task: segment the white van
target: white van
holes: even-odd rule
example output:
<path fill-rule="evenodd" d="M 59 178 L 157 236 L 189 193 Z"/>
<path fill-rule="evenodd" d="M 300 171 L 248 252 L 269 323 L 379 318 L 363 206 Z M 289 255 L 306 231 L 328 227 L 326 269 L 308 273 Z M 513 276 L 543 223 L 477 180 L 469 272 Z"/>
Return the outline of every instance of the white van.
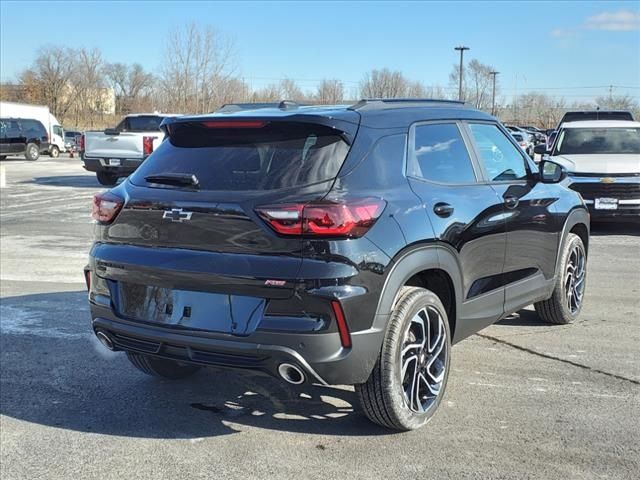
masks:
<path fill-rule="evenodd" d="M 56 159 L 60 153 L 65 151 L 64 131 L 59 121 L 50 113 L 49 108 L 45 106 L 7 102 L 0 102 L 0 117 L 5 118 L 28 119 L 34 119 L 39 121 L 45 126 L 49 139 L 49 155 Z"/>

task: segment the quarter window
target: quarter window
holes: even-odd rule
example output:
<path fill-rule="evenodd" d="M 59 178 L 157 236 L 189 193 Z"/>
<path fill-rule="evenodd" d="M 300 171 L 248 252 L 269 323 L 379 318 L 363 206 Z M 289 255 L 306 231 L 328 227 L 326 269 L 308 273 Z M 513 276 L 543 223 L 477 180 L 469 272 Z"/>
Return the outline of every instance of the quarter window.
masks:
<path fill-rule="evenodd" d="M 413 152 L 409 167 L 409 175 L 436 182 L 453 184 L 475 182 L 476 178 L 471 159 L 458 126 L 452 122 L 443 124 L 436 124 L 420 125 L 415 128 L 415 137 Z"/>
<path fill-rule="evenodd" d="M 470 128 L 480 155 L 480 160 L 484 165 L 489 181 L 506 181 L 523 179 L 527 177 L 527 171 L 525 161 L 520 152 L 506 136 L 496 125 L 490 124 L 469 124 Z"/>

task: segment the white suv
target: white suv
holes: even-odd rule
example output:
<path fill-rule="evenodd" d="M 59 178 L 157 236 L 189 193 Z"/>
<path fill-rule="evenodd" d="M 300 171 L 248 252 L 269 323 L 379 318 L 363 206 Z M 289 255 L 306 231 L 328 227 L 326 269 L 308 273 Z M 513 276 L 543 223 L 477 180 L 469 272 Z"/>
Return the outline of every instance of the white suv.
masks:
<path fill-rule="evenodd" d="M 545 152 L 551 155 L 551 160 L 565 166 L 568 171 L 570 182 L 569 187 L 581 194 L 591 213 L 593 220 L 616 218 L 623 219 L 640 219 L 640 122 L 615 120 L 588 121 L 570 122 L 563 124 L 551 152 Z"/>

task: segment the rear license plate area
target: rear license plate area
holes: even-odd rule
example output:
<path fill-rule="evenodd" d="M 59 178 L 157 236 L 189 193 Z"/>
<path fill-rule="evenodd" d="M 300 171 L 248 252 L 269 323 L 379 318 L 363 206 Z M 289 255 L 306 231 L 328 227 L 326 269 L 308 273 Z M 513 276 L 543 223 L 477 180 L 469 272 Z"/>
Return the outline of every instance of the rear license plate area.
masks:
<path fill-rule="evenodd" d="M 118 282 L 118 297 L 115 303 L 118 315 L 124 318 L 139 321 L 184 328 L 239 335 L 248 335 L 254 332 L 262 319 L 266 302 L 263 298 L 166 288 L 122 282 Z"/>

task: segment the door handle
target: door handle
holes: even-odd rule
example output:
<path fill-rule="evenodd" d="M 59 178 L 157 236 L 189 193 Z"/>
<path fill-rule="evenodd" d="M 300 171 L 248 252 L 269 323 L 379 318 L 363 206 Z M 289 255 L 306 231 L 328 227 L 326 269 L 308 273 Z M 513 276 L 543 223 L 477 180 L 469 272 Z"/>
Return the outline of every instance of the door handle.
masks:
<path fill-rule="evenodd" d="M 453 213 L 454 209 L 450 204 L 442 202 L 440 202 L 435 204 L 433 209 L 435 214 L 439 216 L 444 218 L 448 217 Z"/>
<path fill-rule="evenodd" d="M 519 203 L 519 198 L 515 196 L 508 196 L 504 197 L 504 202 L 505 206 L 509 209 L 513 209 L 517 207 Z"/>

